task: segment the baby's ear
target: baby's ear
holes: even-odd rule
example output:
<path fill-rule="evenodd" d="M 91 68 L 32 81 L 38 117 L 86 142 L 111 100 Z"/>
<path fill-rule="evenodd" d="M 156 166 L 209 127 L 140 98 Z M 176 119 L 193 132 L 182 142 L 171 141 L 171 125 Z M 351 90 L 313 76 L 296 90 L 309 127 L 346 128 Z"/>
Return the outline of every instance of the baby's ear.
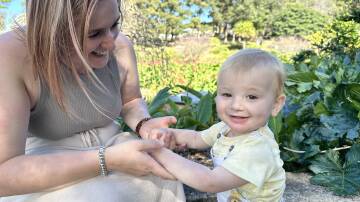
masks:
<path fill-rule="evenodd" d="M 284 105 L 285 104 L 286 96 L 283 94 L 282 94 L 276 98 L 271 114 L 274 117 L 278 114 Z"/>

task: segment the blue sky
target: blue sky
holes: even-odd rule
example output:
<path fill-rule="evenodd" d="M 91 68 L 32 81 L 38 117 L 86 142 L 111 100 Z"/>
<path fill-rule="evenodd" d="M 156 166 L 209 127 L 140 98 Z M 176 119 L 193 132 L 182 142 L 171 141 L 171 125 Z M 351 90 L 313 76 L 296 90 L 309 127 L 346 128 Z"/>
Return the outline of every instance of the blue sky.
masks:
<path fill-rule="evenodd" d="M 12 24 L 14 17 L 15 17 L 20 14 L 25 12 L 25 8 L 24 5 L 22 5 L 23 0 L 12 0 L 11 3 L 8 4 L 6 9 L 3 10 L 5 14 L 5 21 L 6 27 L 5 29 L 7 30 L 11 27 L 8 27 Z M 201 20 L 204 22 L 208 22 L 212 19 L 207 16 L 209 11 L 205 11 L 205 13 L 201 16 Z"/>
<path fill-rule="evenodd" d="M 25 12 L 25 8 L 22 4 L 23 0 L 12 0 L 10 4 L 8 4 L 6 9 L 4 9 L 5 17 L 6 28 L 10 28 L 8 26 L 10 25 L 13 20 L 13 18 L 20 14 Z"/>

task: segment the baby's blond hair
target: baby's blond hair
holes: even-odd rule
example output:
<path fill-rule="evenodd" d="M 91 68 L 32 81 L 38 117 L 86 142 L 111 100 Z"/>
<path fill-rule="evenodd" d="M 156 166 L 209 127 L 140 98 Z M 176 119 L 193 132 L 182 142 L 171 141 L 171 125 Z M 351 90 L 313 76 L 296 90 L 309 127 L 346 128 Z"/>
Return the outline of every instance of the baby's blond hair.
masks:
<path fill-rule="evenodd" d="M 283 94 L 284 88 L 284 83 L 286 78 L 286 74 L 283 65 L 276 57 L 269 53 L 265 51 L 258 49 L 242 49 L 231 56 L 224 62 L 218 74 L 218 80 L 222 73 L 226 70 L 231 70 L 237 72 L 241 72 L 239 71 L 245 72 L 251 70 L 265 68 L 270 68 L 274 70 L 277 78 L 277 96 Z"/>

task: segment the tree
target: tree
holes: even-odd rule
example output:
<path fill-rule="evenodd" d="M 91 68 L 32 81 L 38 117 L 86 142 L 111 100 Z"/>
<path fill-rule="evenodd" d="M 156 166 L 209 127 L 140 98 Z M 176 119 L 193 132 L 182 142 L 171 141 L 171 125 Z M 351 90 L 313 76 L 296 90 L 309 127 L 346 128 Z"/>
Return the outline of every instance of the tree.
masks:
<path fill-rule="evenodd" d="M 353 21 L 348 21 L 334 20 L 331 24 L 327 25 L 324 29 L 320 31 L 315 33 L 308 38 L 316 48 L 317 47 L 321 52 L 330 53 L 346 53 L 350 55 L 355 55 L 360 48 L 360 24 Z"/>
<path fill-rule="evenodd" d="M 283 8 L 274 19 L 272 26 L 272 36 L 305 36 L 313 33 L 321 29 L 325 26 L 326 22 L 326 17 L 318 12 L 312 9 L 307 8 L 302 5 L 298 4 L 289 4 Z"/>
<path fill-rule="evenodd" d="M 212 17 L 214 26 L 216 27 L 215 33 L 223 37 L 225 43 L 226 41 L 227 43 L 227 37 L 230 27 L 232 23 L 236 18 L 234 14 L 234 10 L 236 10 L 236 5 L 240 4 L 239 3 L 239 0 L 233 0 L 235 1 L 229 0 L 218 1 L 216 0 L 207 0 L 208 4 L 211 8 L 210 15 Z"/>
<path fill-rule="evenodd" d="M 342 16 L 340 18 L 345 21 L 354 21 L 358 23 L 360 23 L 360 1 L 358 0 L 345 0 L 347 5 L 347 12 Z"/>
<path fill-rule="evenodd" d="M 182 8 L 189 11 L 188 19 L 185 20 L 190 23 L 185 24 L 185 29 L 190 28 L 192 32 L 196 31 L 197 36 L 199 37 L 202 32 L 208 28 L 208 12 L 210 9 L 209 5 L 206 1 L 198 0 L 182 0 L 186 3 L 183 4 L 186 5 Z M 204 17 L 206 17 L 206 20 L 204 20 Z"/>
<path fill-rule="evenodd" d="M 277 10 L 280 10 L 283 0 L 264 0 L 260 1 L 256 0 L 227 0 L 223 1 L 213 0 L 206 0 L 210 6 L 211 10 L 210 14 L 213 19 L 213 23 L 216 28 L 216 32 L 224 36 L 224 41 L 226 42 L 229 30 L 233 28 L 236 23 L 240 21 L 251 21 L 260 36 L 264 36 L 268 28 L 272 21 L 273 16 L 275 15 Z"/>
<path fill-rule="evenodd" d="M 132 10 L 131 15 L 128 19 L 132 18 L 131 23 L 132 24 L 128 31 L 130 32 L 131 37 L 137 41 L 137 43 L 145 44 L 149 45 L 149 42 L 153 44 L 161 45 L 165 45 L 170 42 L 176 39 L 177 36 L 183 32 L 184 25 L 183 23 L 187 16 L 189 12 L 183 9 L 184 2 L 175 0 L 134 0 L 130 6 L 132 6 Z"/>
<path fill-rule="evenodd" d="M 283 3 L 283 0 L 264 0 L 260 1 L 256 0 L 245 0 L 247 1 L 243 1 L 243 2 L 238 10 L 238 12 L 240 15 L 240 19 L 243 21 L 250 21 L 253 23 L 255 30 L 256 28 L 257 34 L 261 37 L 265 37 L 270 30 L 271 23 L 272 23 L 274 18 L 280 10 Z"/>
<path fill-rule="evenodd" d="M 234 32 L 239 38 L 240 43 L 242 40 L 242 39 L 245 40 L 245 41 L 243 41 L 243 48 L 245 48 L 245 42 L 246 41 L 252 38 L 255 38 L 256 36 L 256 30 L 253 23 L 250 21 L 243 21 L 236 23 L 234 27 Z"/>

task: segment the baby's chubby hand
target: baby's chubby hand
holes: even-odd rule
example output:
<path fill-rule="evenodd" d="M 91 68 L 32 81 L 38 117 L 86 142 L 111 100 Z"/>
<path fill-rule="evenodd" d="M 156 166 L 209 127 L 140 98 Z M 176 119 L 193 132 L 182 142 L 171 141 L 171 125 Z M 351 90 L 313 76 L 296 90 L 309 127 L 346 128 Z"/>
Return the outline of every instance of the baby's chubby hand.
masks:
<path fill-rule="evenodd" d="M 175 136 L 171 128 L 158 128 L 156 129 L 152 129 L 148 135 L 148 139 L 157 140 L 161 142 L 164 146 L 170 149 L 174 149 L 176 145 L 176 141 Z"/>
<path fill-rule="evenodd" d="M 182 148 L 185 146 L 179 144 L 176 140 L 176 134 L 175 129 L 169 128 L 157 128 L 159 129 L 154 129 L 150 131 L 149 135 L 149 139 L 157 140 L 161 142 L 164 146 L 172 150 L 176 148 Z"/>

